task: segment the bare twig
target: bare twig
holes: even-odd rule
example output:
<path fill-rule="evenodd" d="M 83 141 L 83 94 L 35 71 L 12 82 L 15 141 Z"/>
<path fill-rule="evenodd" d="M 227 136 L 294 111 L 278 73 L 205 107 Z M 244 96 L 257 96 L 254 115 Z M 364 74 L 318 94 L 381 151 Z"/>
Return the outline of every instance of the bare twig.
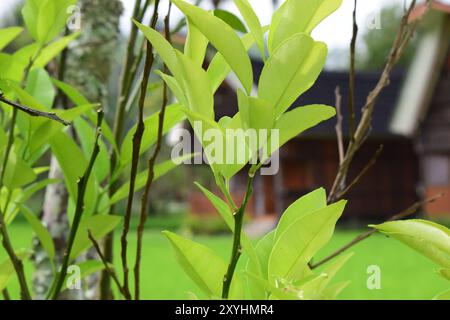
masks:
<path fill-rule="evenodd" d="M 375 164 L 382 152 L 384 147 L 383 145 L 380 145 L 376 152 L 375 153 L 370 160 L 357 176 L 353 179 L 353 181 L 348 184 L 346 188 L 339 193 L 336 197 L 336 200 L 340 199 L 346 194 L 350 191 L 350 189 L 356 185 L 366 174 Z"/>
<path fill-rule="evenodd" d="M 52 291 L 52 300 L 57 300 L 60 293 L 67 274 L 67 270 L 70 262 L 72 249 L 79 227 L 84 210 L 84 200 L 90 176 L 97 157 L 100 151 L 99 141 L 101 133 L 101 127 L 104 115 L 102 110 L 99 110 L 98 113 L 94 147 L 88 164 L 84 174 L 78 181 L 78 188 L 77 199 L 74 216 L 66 250 L 65 251 L 62 264 L 61 269 L 55 281 L 55 285 Z"/>
<path fill-rule="evenodd" d="M 335 128 L 337 137 L 339 160 L 340 166 L 344 160 L 344 143 L 342 125 L 343 121 L 342 110 L 342 97 L 340 93 L 340 88 L 338 87 L 340 86 L 336 87 L 335 92 L 336 110 L 337 120 Z"/>
<path fill-rule="evenodd" d="M 148 162 L 148 171 L 147 180 L 141 200 L 141 209 L 137 235 L 137 242 L 136 257 L 134 269 L 135 285 L 135 299 L 140 300 L 140 271 L 142 256 L 142 244 L 145 225 L 148 215 L 147 211 L 148 203 L 151 187 L 153 183 L 155 174 L 154 169 L 158 155 L 159 155 L 162 145 L 165 114 L 168 101 L 167 85 L 164 81 L 163 88 L 163 96 L 161 108 L 159 115 L 158 129 L 156 146 L 151 157 Z M 165 34 L 167 39 L 171 44 L 170 33 L 170 17 L 172 4 L 170 1 L 169 5 L 168 12 L 164 20 L 165 26 Z M 164 69 L 167 69 L 166 65 Z"/>
<path fill-rule="evenodd" d="M 369 94 L 362 110 L 362 117 L 358 124 L 354 135 L 349 144 L 344 157 L 344 161 L 340 164 L 339 169 L 328 197 L 328 202 L 334 202 L 338 195 L 343 196 L 343 190 L 346 189 L 346 181 L 349 168 L 355 155 L 363 144 L 370 130 L 372 122 L 372 117 L 377 100 L 384 88 L 389 85 L 390 74 L 400 58 L 409 42 L 418 24 L 418 21 L 409 24 L 408 19 L 417 1 L 413 0 L 402 18 L 399 29 L 394 41 L 385 66 L 378 82 L 374 88 Z"/>
<path fill-rule="evenodd" d="M 349 118 L 349 131 L 350 141 L 353 141 L 354 138 L 356 118 L 355 113 L 354 99 L 355 93 L 355 60 L 356 44 L 358 32 L 358 27 L 356 18 L 357 10 L 357 0 L 354 0 L 354 8 L 352 17 L 353 19 L 353 25 L 352 38 L 350 46 L 350 61 L 349 84 L 349 94 L 348 98 Z"/>
<path fill-rule="evenodd" d="M 31 108 L 12 101 L 6 98 L 0 92 L 0 101 L 16 109 L 26 113 L 31 116 L 34 117 L 43 117 L 60 123 L 66 126 L 70 125 L 70 122 L 68 122 L 64 120 L 59 117 L 54 113 L 45 112 L 34 109 Z"/>
<path fill-rule="evenodd" d="M 126 294 L 123 287 L 121 286 L 120 281 L 117 276 L 114 269 L 112 268 L 106 259 L 102 252 L 99 244 L 95 239 L 90 230 L 88 230 L 88 236 L 94 247 L 104 266 L 106 271 L 114 282 L 123 296 L 126 297 Z"/>
<path fill-rule="evenodd" d="M 7 289 L 6 288 L 2 290 L 2 295 L 5 301 L 10 300 L 11 300 L 11 298 Z"/>
<path fill-rule="evenodd" d="M 141 84 L 141 92 L 139 101 L 138 120 L 136 131 L 133 137 L 133 141 L 132 160 L 130 178 L 130 183 L 125 216 L 124 226 L 121 238 L 121 253 L 124 281 L 123 287 L 126 293 L 127 299 L 131 299 L 131 295 L 129 287 L 129 272 L 127 258 L 128 243 L 127 238 L 130 226 L 131 217 L 134 197 L 135 185 L 138 167 L 142 139 L 145 128 L 144 119 L 144 107 L 149 79 L 151 70 L 154 62 L 153 47 L 151 43 L 147 41 L 146 61 L 145 62 L 143 78 Z M 159 0 L 156 0 L 155 3 L 153 15 L 150 25 L 151 28 L 155 28 L 158 18 Z"/>
<path fill-rule="evenodd" d="M 324 258 L 318 262 L 311 265 L 311 269 L 314 269 L 322 265 L 343 253 L 344 252 L 358 243 L 366 239 L 378 231 L 373 229 L 365 232 L 359 235 L 354 239 L 347 244 L 337 250 L 331 254 Z M 390 221 L 399 220 L 407 217 L 413 214 L 423 206 L 434 202 L 445 195 L 441 193 L 430 198 L 417 202 L 408 208 L 397 214 L 388 219 L 386 222 Z"/>

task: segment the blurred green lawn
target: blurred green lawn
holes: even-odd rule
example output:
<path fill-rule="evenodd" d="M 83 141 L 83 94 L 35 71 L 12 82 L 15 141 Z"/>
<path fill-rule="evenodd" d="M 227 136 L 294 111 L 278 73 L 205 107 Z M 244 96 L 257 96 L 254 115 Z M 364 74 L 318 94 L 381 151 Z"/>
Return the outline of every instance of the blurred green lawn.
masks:
<path fill-rule="evenodd" d="M 351 249 L 355 254 L 336 277 L 335 281 L 352 280 L 350 284 L 338 298 L 342 299 L 430 299 L 436 294 L 448 289 L 448 283 L 435 274 L 436 267 L 433 263 L 396 241 L 377 234 L 355 246 Z M 148 299 L 188 299 L 187 291 L 196 293 L 199 291 L 178 265 L 168 241 L 159 232 L 150 229 L 146 231 L 142 272 L 142 297 Z M 12 240 L 16 249 L 30 247 L 33 232 L 24 223 L 15 223 L 11 228 L 10 232 Z M 214 237 L 196 237 L 195 240 L 207 245 L 217 252 L 227 260 L 231 243 L 231 238 L 226 236 L 216 236 Z M 323 256 L 349 241 L 358 234 L 358 231 L 338 230 L 333 240 L 319 255 Z M 368 276 L 366 268 L 371 265 L 378 265 L 381 269 L 381 290 L 368 290 L 366 284 Z M 14 278 L 8 287 L 13 297 L 18 297 L 18 287 Z M 32 272 L 32 265 L 26 262 L 25 266 L 28 274 Z M 130 254 L 135 252 L 134 241 L 130 241 Z M 0 249 L 0 260 L 5 259 L 5 252 Z M 117 241 L 116 250 L 116 255 L 119 256 L 119 246 Z M 130 240 L 135 239 L 135 233 L 130 233 Z M 245 263 L 240 263 L 241 268 Z M 116 261 L 118 267 L 120 262 Z M 27 280 L 31 280 L 29 275 Z"/>

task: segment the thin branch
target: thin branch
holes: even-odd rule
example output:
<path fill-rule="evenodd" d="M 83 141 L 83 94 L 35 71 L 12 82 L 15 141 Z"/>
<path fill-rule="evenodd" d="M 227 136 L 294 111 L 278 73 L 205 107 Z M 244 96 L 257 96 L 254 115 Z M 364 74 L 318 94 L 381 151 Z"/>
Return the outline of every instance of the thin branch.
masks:
<path fill-rule="evenodd" d="M 136 131 L 133 137 L 132 162 L 131 167 L 129 190 L 125 215 L 124 226 L 121 238 L 121 253 L 124 281 L 123 287 L 126 293 L 127 299 L 131 299 L 131 295 L 129 285 L 129 272 L 127 258 L 128 243 L 127 238 L 130 226 L 131 217 L 134 197 L 135 185 L 138 167 L 142 139 L 145 128 L 144 119 L 144 108 L 148 84 L 151 70 L 154 62 L 153 47 L 151 43 L 147 41 L 146 61 L 145 62 L 143 78 L 141 84 L 141 92 L 139 102 L 139 110 L 138 121 Z M 150 25 L 151 28 L 155 28 L 158 18 L 159 0 L 155 1 L 153 16 Z"/>
<path fill-rule="evenodd" d="M 356 120 L 354 103 L 355 97 L 355 60 L 356 44 L 358 32 L 358 27 L 356 18 L 357 12 L 357 0 L 354 0 L 353 21 L 352 39 L 350 46 L 350 61 L 349 84 L 349 94 L 348 98 L 349 116 L 349 131 L 350 141 L 353 141 L 355 130 L 355 124 Z"/>
<path fill-rule="evenodd" d="M 98 110 L 97 121 L 95 136 L 95 141 L 91 157 L 84 174 L 78 181 L 78 188 L 77 199 L 74 216 L 66 250 L 65 251 L 62 264 L 61 269 L 55 281 L 54 289 L 52 292 L 52 300 L 56 300 L 60 293 L 64 283 L 71 258 L 71 254 L 76 235 L 77 235 L 79 227 L 84 210 L 85 201 L 84 200 L 90 176 L 94 165 L 100 150 L 99 141 L 101 133 L 101 127 L 104 115 L 102 110 Z"/>
<path fill-rule="evenodd" d="M 347 244 L 337 250 L 331 254 L 324 258 L 318 262 L 311 265 L 311 269 L 314 269 L 322 265 L 343 253 L 344 252 L 358 243 L 366 239 L 378 231 L 373 229 L 365 232 L 359 235 L 354 239 Z M 397 214 L 393 216 L 385 222 L 403 219 L 413 214 L 423 206 L 434 202 L 445 195 L 441 193 L 422 201 L 417 202 L 408 208 Z"/>
<path fill-rule="evenodd" d="M 372 117 L 378 98 L 385 87 L 389 85 L 390 74 L 407 46 L 419 22 L 408 23 L 408 19 L 417 1 L 413 0 L 402 18 L 399 29 L 392 46 L 391 50 L 384 68 L 379 80 L 374 88 L 369 94 L 362 110 L 362 117 L 358 124 L 354 135 L 350 142 L 345 155 L 344 160 L 340 165 L 327 201 L 332 202 L 336 200 L 338 195 L 346 188 L 346 181 L 349 168 L 355 155 L 363 144 L 369 134 L 372 123 Z"/>
<path fill-rule="evenodd" d="M 2 294 L 5 301 L 10 300 L 11 300 L 11 298 L 7 289 L 6 288 L 2 290 Z"/>
<path fill-rule="evenodd" d="M 104 265 L 106 271 L 113 280 L 118 288 L 122 295 L 126 298 L 126 294 L 123 287 L 121 286 L 120 281 L 117 276 L 114 269 L 112 268 L 106 259 L 102 252 L 99 244 L 95 239 L 90 230 L 88 230 L 88 236 L 102 262 Z"/>
<path fill-rule="evenodd" d="M 352 182 L 348 184 L 349 185 L 336 196 L 336 200 L 341 199 L 343 196 L 349 192 L 351 188 L 355 186 L 367 173 L 375 164 L 382 152 L 384 147 L 383 145 L 380 145 L 376 152 L 375 153 L 370 160 L 357 176 L 354 178 Z"/>
<path fill-rule="evenodd" d="M 229 265 L 226 273 L 223 280 L 224 282 L 222 290 L 222 299 L 228 299 L 231 286 L 236 267 L 242 252 L 241 241 L 241 236 L 245 211 L 249 200 L 253 192 L 253 184 L 255 173 L 252 168 L 249 172 L 246 191 L 243 202 L 238 210 L 234 215 L 234 226 L 233 241 L 232 252 Z"/>
<path fill-rule="evenodd" d="M 12 101 L 6 98 L 0 92 L 0 102 L 2 102 L 16 109 L 26 113 L 31 116 L 34 117 L 43 117 L 60 123 L 66 126 L 70 125 L 70 122 L 68 122 L 64 120 L 59 117 L 54 113 L 40 111 L 20 104 Z"/>
<path fill-rule="evenodd" d="M 163 88 L 163 96 L 158 126 L 157 141 L 153 154 L 148 163 L 148 171 L 147 180 L 141 200 L 141 209 L 137 235 L 137 242 L 136 257 L 134 269 L 135 285 L 135 299 L 140 300 L 140 272 L 142 256 L 142 248 L 143 236 L 145 225 L 148 215 L 147 211 L 148 203 L 151 187 L 153 183 L 155 175 L 154 169 L 158 155 L 159 155 L 162 145 L 165 114 L 168 101 L 167 84 L 164 81 Z M 170 34 L 170 19 L 172 2 L 170 2 L 167 14 L 164 20 L 165 26 L 165 32 L 166 38 L 170 44 L 171 43 Z M 167 69 L 166 65 L 164 69 Z"/>
<path fill-rule="evenodd" d="M 345 154 L 344 145 L 343 132 L 342 125 L 343 121 L 342 110 L 342 97 L 341 95 L 339 86 L 337 86 L 335 90 L 335 99 L 336 103 L 335 104 L 337 116 L 337 120 L 335 128 L 337 137 L 339 160 L 340 166 L 344 160 L 344 152 Z"/>

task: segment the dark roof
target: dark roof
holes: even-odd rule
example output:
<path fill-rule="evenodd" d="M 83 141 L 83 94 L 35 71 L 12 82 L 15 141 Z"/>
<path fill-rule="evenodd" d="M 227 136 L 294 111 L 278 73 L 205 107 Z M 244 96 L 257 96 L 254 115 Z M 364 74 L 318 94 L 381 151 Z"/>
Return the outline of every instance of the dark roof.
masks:
<path fill-rule="evenodd" d="M 348 74 L 347 72 L 323 71 L 314 86 L 303 94 L 292 106 L 295 107 L 313 104 L 323 104 L 335 106 L 335 88 L 339 85 L 342 98 L 342 111 L 344 119 L 343 124 L 344 132 L 348 132 Z M 395 71 L 391 76 L 390 85 L 386 87 L 378 99 L 373 117 L 373 126 L 371 136 L 386 136 L 391 135 L 389 132 L 389 124 L 395 110 L 395 107 L 401 91 L 403 79 L 403 72 L 399 71 Z M 359 119 L 361 114 L 361 109 L 364 105 L 367 97 L 370 92 L 376 85 L 380 77 L 380 72 L 359 72 L 356 74 L 355 89 L 355 108 L 357 119 Z M 308 131 L 308 135 L 323 136 L 335 136 L 335 128 L 336 120 L 333 118 Z M 257 61 L 253 63 L 255 83 L 258 83 L 259 78 L 264 63 Z"/>

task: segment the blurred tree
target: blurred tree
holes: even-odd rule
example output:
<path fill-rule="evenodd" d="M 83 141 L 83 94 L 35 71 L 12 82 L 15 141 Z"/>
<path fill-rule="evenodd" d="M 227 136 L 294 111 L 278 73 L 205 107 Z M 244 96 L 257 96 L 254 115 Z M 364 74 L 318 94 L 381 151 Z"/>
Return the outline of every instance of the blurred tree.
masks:
<path fill-rule="evenodd" d="M 362 42 L 364 46 L 360 47 L 357 59 L 357 67 L 361 70 L 378 70 L 383 67 L 389 54 L 402 17 L 404 12 L 403 6 L 396 4 L 383 8 L 378 15 L 376 15 L 369 19 L 365 27 L 366 32 L 362 34 Z M 412 41 L 399 62 L 399 67 L 407 67 L 412 59 L 417 43 L 417 36 Z M 359 27 L 362 29 L 363 25 Z"/>

